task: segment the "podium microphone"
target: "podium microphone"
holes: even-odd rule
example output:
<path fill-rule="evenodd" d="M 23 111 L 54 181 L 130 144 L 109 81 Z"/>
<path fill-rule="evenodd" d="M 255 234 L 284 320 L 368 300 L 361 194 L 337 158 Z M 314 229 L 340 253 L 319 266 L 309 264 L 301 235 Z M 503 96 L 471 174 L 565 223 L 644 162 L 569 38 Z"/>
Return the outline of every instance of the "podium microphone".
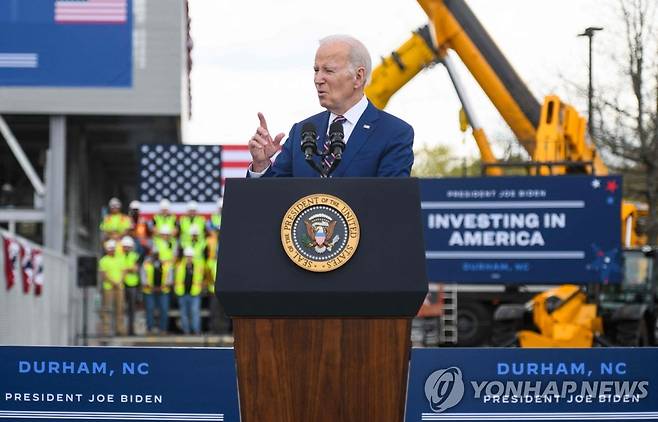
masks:
<path fill-rule="evenodd" d="M 314 154 L 317 154 L 317 146 L 316 142 L 317 136 L 317 132 L 316 128 L 314 124 L 310 122 L 305 122 L 302 128 L 302 133 L 301 148 L 304 154 L 305 160 L 311 160 Z"/>
<path fill-rule="evenodd" d="M 319 173 L 321 177 L 326 177 L 323 171 L 313 159 L 313 156 L 318 154 L 316 139 L 317 141 L 317 130 L 314 124 L 310 122 L 306 122 L 302 127 L 301 142 L 301 147 L 305 160 L 315 171 Z"/>
<path fill-rule="evenodd" d="M 333 155 L 334 158 L 329 169 L 324 170 L 327 178 L 337 167 L 340 163 L 342 159 L 342 154 L 345 148 L 344 135 L 343 125 L 342 122 L 333 122 L 330 126 L 328 137 L 329 141 L 329 154 Z"/>
<path fill-rule="evenodd" d="M 334 157 L 338 161 L 342 159 L 342 154 L 345 148 L 344 135 L 343 125 L 342 122 L 335 122 L 330 125 L 329 134 L 330 146 L 330 150 Z"/>

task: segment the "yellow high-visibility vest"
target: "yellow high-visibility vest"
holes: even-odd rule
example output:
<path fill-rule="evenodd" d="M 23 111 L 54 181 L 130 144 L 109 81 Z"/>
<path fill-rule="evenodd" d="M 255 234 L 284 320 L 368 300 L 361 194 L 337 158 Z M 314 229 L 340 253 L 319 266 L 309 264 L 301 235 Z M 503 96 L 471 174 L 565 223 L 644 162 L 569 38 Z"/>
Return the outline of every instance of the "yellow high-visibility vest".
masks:
<path fill-rule="evenodd" d="M 149 260 L 144 262 L 143 266 L 146 279 L 142 289 L 143 293 L 147 294 L 151 294 L 155 285 L 155 281 L 154 277 L 155 273 L 155 269 L 152 261 Z M 171 286 L 167 284 L 170 273 L 172 269 L 172 264 L 168 262 L 162 262 L 162 266 L 161 291 L 166 294 L 170 292 Z"/>
<path fill-rule="evenodd" d="M 117 232 L 121 234 L 125 233 L 130 228 L 132 224 L 130 219 L 127 215 L 120 213 L 115 214 L 110 214 L 106 215 L 102 222 L 99 229 L 105 233 L 113 232 Z"/>
<path fill-rule="evenodd" d="M 185 293 L 185 281 L 186 265 L 188 262 L 189 258 L 182 258 L 176 265 L 176 270 L 174 286 L 174 291 L 177 296 L 183 296 Z M 197 296 L 201 293 L 204 274 L 204 269 L 203 262 L 199 260 L 193 260 L 193 267 L 192 286 L 190 291 L 190 295 Z"/>

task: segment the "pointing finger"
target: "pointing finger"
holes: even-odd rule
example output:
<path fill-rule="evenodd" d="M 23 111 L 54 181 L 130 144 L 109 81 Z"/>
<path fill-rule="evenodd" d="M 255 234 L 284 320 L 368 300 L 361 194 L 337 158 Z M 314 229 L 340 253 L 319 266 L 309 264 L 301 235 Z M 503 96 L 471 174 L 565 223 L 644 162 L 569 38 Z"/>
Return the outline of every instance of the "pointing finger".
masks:
<path fill-rule="evenodd" d="M 267 128 L 267 124 L 264 114 L 260 112 L 258 112 L 258 117 L 260 122 L 260 126 L 266 129 L 269 129 Z"/>

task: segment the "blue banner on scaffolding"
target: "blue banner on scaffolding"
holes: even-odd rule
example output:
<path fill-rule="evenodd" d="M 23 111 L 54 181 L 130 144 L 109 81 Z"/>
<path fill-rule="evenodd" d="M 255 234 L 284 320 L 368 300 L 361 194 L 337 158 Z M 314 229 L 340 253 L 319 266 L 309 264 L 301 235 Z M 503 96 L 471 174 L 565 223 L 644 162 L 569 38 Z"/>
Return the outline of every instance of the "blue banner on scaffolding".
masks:
<path fill-rule="evenodd" d="M 132 0 L 2 0 L 0 4 L 0 86 L 85 87 L 132 87 Z"/>
<path fill-rule="evenodd" d="M 203 348 L 128 348 L 94 347 L 0 347 L 0 419 L 19 420 L 31 419 L 46 420 L 154 420 L 239 421 L 237 384 L 233 349 Z"/>
<path fill-rule="evenodd" d="M 421 179 L 422 214 L 425 233 L 427 271 L 430 281 L 444 282 L 525 284 L 566 283 L 616 283 L 621 281 L 622 274 L 621 255 L 621 176 L 530 176 L 526 177 L 500 177 Z"/>
<path fill-rule="evenodd" d="M 503 421 L 526 420 L 568 420 L 573 421 L 596 420 L 658 420 L 658 348 L 539 349 L 474 349 L 416 349 L 412 351 L 406 415 L 405 422 L 472 420 L 494 420 Z"/>

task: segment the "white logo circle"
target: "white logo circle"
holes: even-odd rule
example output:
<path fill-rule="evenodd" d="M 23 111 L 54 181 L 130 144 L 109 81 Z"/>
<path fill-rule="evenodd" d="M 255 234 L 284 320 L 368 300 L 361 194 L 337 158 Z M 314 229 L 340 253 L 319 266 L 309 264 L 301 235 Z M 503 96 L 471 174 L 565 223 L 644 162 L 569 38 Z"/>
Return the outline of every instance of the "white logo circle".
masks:
<path fill-rule="evenodd" d="M 438 413 L 442 412 L 458 404 L 464 396 L 464 384 L 462 378 L 462 374 L 460 369 L 456 367 L 449 367 L 449 368 L 437 370 L 428 377 L 425 383 L 425 395 L 430 405 L 432 411 Z"/>

